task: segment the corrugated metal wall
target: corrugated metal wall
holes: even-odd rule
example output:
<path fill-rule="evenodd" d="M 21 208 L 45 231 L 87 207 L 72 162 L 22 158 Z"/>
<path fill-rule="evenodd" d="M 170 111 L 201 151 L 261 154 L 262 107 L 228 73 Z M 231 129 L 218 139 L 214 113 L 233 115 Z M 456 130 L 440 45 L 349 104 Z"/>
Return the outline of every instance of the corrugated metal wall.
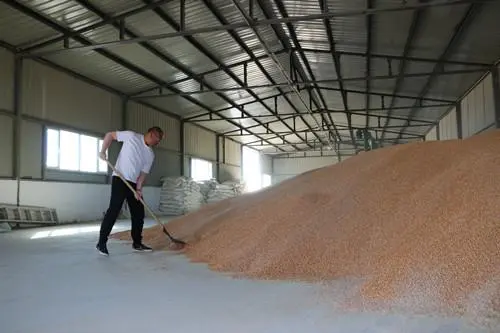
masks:
<path fill-rule="evenodd" d="M 0 147 L 1 151 L 0 168 L 0 176 L 5 177 L 13 177 L 13 153 L 14 141 L 13 136 L 14 122 L 14 118 L 8 115 L 0 115 Z"/>
<path fill-rule="evenodd" d="M 44 119 L 85 130 L 102 133 L 120 128 L 122 119 L 121 110 L 121 100 L 118 96 L 93 86 L 66 74 L 31 60 L 26 60 L 23 64 L 21 109 L 24 114 L 40 119 Z"/>
<path fill-rule="evenodd" d="M 272 158 L 268 155 L 261 155 L 261 171 L 264 175 L 265 174 L 271 175 L 273 166 L 272 163 Z"/>
<path fill-rule="evenodd" d="M 212 161 L 216 161 L 216 138 L 215 133 L 209 131 L 190 123 L 186 123 L 184 131 L 185 135 L 185 154 L 190 156 L 202 158 Z"/>
<path fill-rule="evenodd" d="M 128 102 L 127 107 L 126 126 L 130 129 L 142 133 L 152 126 L 158 126 L 162 128 L 165 134 L 163 141 L 159 145 L 159 147 L 177 152 L 180 152 L 180 121 L 177 119 L 164 114 L 156 110 L 135 102 Z"/>
<path fill-rule="evenodd" d="M 461 102 L 462 118 L 462 132 L 464 138 L 477 134 L 495 126 L 494 96 L 493 95 L 493 82 L 491 73 L 480 82 L 470 92 Z"/>
<path fill-rule="evenodd" d="M 220 154 L 219 167 L 219 173 L 218 180 L 219 182 L 239 180 L 241 179 L 241 166 L 242 162 L 241 149 L 241 144 L 228 139 L 229 138 L 223 138 L 219 140 L 219 150 Z"/>
<path fill-rule="evenodd" d="M 425 140 L 428 141 L 432 141 L 437 140 L 437 127 L 433 127 L 427 134 L 425 137 Z"/>
<path fill-rule="evenodd" d="M 457 139 L 458 137 L 457 120 L 456 110 L 454 107 L 445 117 L 440 120 L 439 125 L 439 136 L 440 140 L 446 140 Z"/>
<path fill-rule="evenodd" d="M 155 148 L 155 160 L 153 165 L 151 174 L 147 176 L 146 184 L 157 186 L 161 185 L 161 178 L 165 176 L 180 176 L 182 173 L 181 169 L 180 138 L 180 121 L 177 119 L 151 108 L 135 102 L 128 102 L 127 106 L 126 125 L 128 129 L 141 133 L 145 132 L 149 128 L 153 126 L 158 126 L 162 128 L 165 134 L 164 138 L 157 148 Z"/>
<path fill-rule="evenodd" d="M 292 158 L 274 158 L 272 161 L 272 183 L 275 184 L 308 171 L 315 169 L 320 168 L 338 163 L 338 158 L 335 156 L 325 156 L 323 157 L 314 157 Z"/>
<path fill-rule="evenodd" d="M 0 121 L 0 150 L 1 154 L 0 163 L 0 177 L 13 177 L 13 155 L 14 137 L 13 139 L 14 121 L 13 89 L 14 83 L 14 56 L 10 51 L 0 48 Z"/>
<path fill-rule="evenodd" d="M 493 80 L 491 73 L 477 83 L 464 97 L 460 102 L 461 114 L 461 122 L 462 138 L 466 138 L 495 128 L 495 106 Z M 439 140 L 457 139 L 459 137 L 457 121 L 457 111 L 454 107 L 450 113 L 440 120 L 439 125 Z M 437 139 L 436 128 L 433 128 L 426 136 L 427 141 Z"/>
<path fill-rule="evenodd" d="M 241 149 L 241 145 L 238 143 L 233 141 L 226 138 L 224 138 L 225 142 L 225 159 L 224 163 L 227 164 L 234 166 L 239 166 L 241 167 L 242 160 Z"/>
<path fill-rule="evenodd" d="M 13 111 L 14 85 L 14 55 L 10 51 L 0 48 L 0 110 Z"/>
<path fill-rule="evenodd" d="M 30 121 L 24 120 L 23 119 L 21 127 L 22 138 L 21 139 L 21 177 L 26 178 L 42 179 L 42 174 L 43 136 L 43 128 L 42 124 Z"/>

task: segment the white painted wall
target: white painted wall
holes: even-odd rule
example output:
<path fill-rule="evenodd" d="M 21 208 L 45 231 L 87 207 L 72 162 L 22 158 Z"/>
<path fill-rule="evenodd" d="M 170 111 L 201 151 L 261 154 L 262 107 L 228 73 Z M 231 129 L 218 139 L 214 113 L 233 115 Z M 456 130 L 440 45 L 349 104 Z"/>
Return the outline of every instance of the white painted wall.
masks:
<path fill-rule="evenodd" d="M 490 73 L 480 80 L 463 98 L 460 102 L 462 123 L 461 125 L 462 133 L 462 138 L 466 138 L 495 128 L 495 110 L 494 91 L 492 75 Z M 439 125 L 439 139 L 443 140 L 458 139 L 457 115 L 457 111 L 454 107 L 447 115 L 440 120 Z M 437 140 L 436 128 L 433 128 L 426 136 L 426 141 Z"/>
<path fill-rule="evenodd" d="M 273 184 L 276 184 L 282 181 L 296 176 L 302 173 L 315 169 L 338 163 L 337 156 L 324 156 L 322 157 L 305 157 L 283 158 L 274 158 L 272 162 L 273 166 L 272 181 Z"/>
<path fill-rule="evenodd" d="M 456 110 L 454 107 L 447 115 L 440 120 L 439 124 L 439 128 L 440 140 L 448 140 L 457 139 L 458 137 L 457 118 Z"/>
<path fill-rule="evenodd" d="M 59 220 L 65 222 L 79 222 L 100 220 L 106 210 L 109 203 L 110 191 L 110 185 L 104 184 L 69 183 L 59 182 L 34 181 L 20 181 L 20 204 L 49 207 L 57 210 Z M 0 185 L 2 189 L 0 192 L 0 203 L 16 204 L 17 190 L 17 185 L 15 180 L 0 180 Z M 144 187 L 144 198 L 146 203 L 157 213 L 158 211 L 160 188 L 156 187 Z"/>
<path fill-rule="evenodd" d="M 425 138 L 426 141 L 433 141 L 437 140 L 437 128 L 435 127 L 433 127 L 427 134 Z"/>
<path fill-rule="evenodd" d="M 469 137 L 495 126 L 494 100 L 493 91 L 493 83 L 492 76 L 490 73 L 470 91 L 468 95 L 465 96 L 461 102 L 462 116 L 462 132 L 464 138 Z"/>
<path fill-rule="evenodd" d="M 57 70 L 41 64 L 33 60 L 25 60 L 23 64 L 22 71 L 21 108 L 23 114 L 42 119 L 51 121 L 89 131 L 104 133 L 121 127 L 122 118 L 121 113 L 121 100 L 119 96 L 89 84 Z"/>
<path fill-rule="evenodd" d="M 185 153 L 190 156 L 200 157 L 212 161 L 216 161 L 216 137 L 214 133 L 193 124 L 187 123 L 184 130 L 185 136 Z"/>
<path fill-rule="evenodd" d="M 14 55 L 9 51 L 0 47 L 0 106 L 0 110 L 13 111 L 13 100 L 14 96 L 13 92 L 14 84 Z"/>

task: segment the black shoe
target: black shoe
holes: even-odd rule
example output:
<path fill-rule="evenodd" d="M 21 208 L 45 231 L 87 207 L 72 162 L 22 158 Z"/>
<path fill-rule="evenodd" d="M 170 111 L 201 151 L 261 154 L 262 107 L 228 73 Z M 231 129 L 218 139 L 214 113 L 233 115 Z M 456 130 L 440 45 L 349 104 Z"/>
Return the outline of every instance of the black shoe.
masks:
<path fill-rule="evenodd" d="M 105 256 L 109 256 L 109 251 L 108 253 L 107 247 L 104 243 L 104 245 L 98 244 L 96 246 L 97 251 L 102 255 Z"/>
<path fill-rule="evenodd" d="M 151 252 L 152 250 L 153 249 L 143 244 L 133 244 L 133 249 L 138 252 Z"/>

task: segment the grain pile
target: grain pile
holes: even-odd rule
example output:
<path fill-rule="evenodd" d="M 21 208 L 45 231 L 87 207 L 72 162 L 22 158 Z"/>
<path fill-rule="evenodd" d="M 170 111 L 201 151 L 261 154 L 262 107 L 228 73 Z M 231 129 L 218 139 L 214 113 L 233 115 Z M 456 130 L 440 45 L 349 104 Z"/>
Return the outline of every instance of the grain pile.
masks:
<path fill-rule="evenodd" d="M 338 164 L 309 172 L 257 193 L 229 199 L 205 207 L 184 217 L 171 221 L 168 225 L 171 232 L 190 243 L 185 253 L 195 262 L 207 262 L 211 269 L 256 278 L 320 281 L 350 278 L 362 279 L 358 297 L 362 303 L 403 300 L 415 302 L 411 306 L 419 306 L 455 313 L 481 314 L 492 318 L 500 308 L 499 276 L 500 258 L 500 133 L 495 131 L 465 140 L 431 142 L 403 145 L 367 152 Z M 166 239 L 156 227 L 145 231 L 145 240 L 160 248 Z M 128 233 L 121 233 L 117 237 L 128 240 Z"/>

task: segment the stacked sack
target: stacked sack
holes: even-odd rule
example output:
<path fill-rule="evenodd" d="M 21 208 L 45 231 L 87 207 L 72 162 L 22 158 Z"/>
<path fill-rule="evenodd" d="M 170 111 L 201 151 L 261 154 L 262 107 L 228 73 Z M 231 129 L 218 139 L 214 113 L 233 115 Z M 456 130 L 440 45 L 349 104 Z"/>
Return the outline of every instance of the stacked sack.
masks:
<path fill-rule="evenodd" d="M 200 208 L 205 200 L 201 190 L 200 184 L 186 177 L 165 177 L 161 179 L 162 183 L 162 187 L 160 193 L 160 201 L 159 210 L 166 215 L 177 216 L 182 215 Z"/>
<path fill-rule="evenodd" d="M 244 184 L 237 182 L 232 182 L 228 181 L 221 184 L 215 183 L 214 187 L 209 190 L 206 200 L 208 204 L 220 201 L 226 199 L 241 195 L 244 190 Z"/>
<path fill-rule="evenodd" d="M 214 179 L 210 179 L 212 180 L 204 181 L 200 182 L 199 185 L 200 183 L 201 192 L 204 198 L 204 199 L 205 204 L 208 197 L 209 192 L 215 189 L 218 184 L 218 182 Z"/>

